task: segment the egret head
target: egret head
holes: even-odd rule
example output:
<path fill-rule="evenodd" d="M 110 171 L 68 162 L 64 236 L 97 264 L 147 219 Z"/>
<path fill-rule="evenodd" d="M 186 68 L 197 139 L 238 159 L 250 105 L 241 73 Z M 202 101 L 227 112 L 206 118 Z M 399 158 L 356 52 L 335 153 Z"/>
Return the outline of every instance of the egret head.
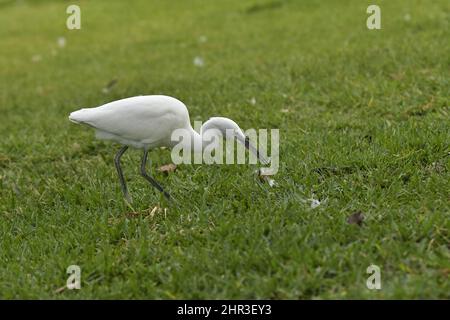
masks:
<path fill-rule="evenodd" d="M 232 139 L 236 138 L 237 141 L 243 144 L 246 148 L 257 156 L 261 163 L 266 164 L 270 162 L 261 155 L 256 147 L 252 145 L 248 137 L 244 133 L 237 123 L 230 119 L 222 117 L 213 117 L 204 123 L 201 128 L 200 133 L 202 135 L 209 130 L 213 130 L 223 137 L 227 139 Z"/>

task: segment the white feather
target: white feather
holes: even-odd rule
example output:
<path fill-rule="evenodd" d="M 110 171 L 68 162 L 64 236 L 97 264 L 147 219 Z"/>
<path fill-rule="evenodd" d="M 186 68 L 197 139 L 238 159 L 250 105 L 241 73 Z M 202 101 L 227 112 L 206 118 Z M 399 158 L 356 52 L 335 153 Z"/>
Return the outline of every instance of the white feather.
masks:
<path fill-rule="evenodd" d="M 185 105 L 180 101 L 171 97 L 160 95 L 152 95 L 148 96 L 140 96 L 128 98 L 116 101 L 94 108 L 82 109 L 71 113 L 69 119 L 74 122 L 89 125 L 97 130 L 96 138 L 116 141 L 122 144 L 130 145 L 139 148 L 150 148 L 169 145 L 171 144 L 170 138 L 173 131 L 178 128 L 191 129 L 188 111 Z"/>

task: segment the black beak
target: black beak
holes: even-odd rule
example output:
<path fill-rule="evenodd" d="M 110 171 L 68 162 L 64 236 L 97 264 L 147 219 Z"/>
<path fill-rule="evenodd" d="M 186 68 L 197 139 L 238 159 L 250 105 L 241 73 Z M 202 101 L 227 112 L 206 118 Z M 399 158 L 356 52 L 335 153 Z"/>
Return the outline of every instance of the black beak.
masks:
<path fill-rule="evenodd" d="M 262 164 L 267 165 L 269 164 L 269 162 L 266 158 L 261 155 L 259 150 L 253 146 L 250 142 L 249 137 L 246 136 L 245 138 L 244 145 L 246 149 L 254 153 L 260 161 Z"/>

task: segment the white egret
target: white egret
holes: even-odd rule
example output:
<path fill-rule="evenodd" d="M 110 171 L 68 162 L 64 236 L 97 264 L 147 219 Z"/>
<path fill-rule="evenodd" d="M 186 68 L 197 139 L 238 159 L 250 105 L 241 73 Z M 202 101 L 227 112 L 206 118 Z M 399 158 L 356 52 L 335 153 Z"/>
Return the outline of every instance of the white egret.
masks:
<path fill-rule="evenodd" d="M 204 146 L 205 142 L 202 138 L 203 133 L 210 129 L 219 130 L 223 137 L 227 137 L 228 132 L 234 132 L 234 137 L 248 149 L 255 153 L 262 163 L 267 163 L 267 160 L 263 158 L 255 147 L 251 145 L 248 139 L 237 124 L 231 119 L 220 117 L 214 117 L 205 122 L 198 133 L 191 127 L 188 111 L 184 103 L 172 97 L 161 95 L 149 95 L 132 97 L 111 102 L 98 107 L 81 109 L 70 114 L 69 119 L 73 122 L 87 125 L 96 129 L 96 137 L 100 139 L 112 140 L 124 145 L 115 156 L 115 164 L 124 196 L 131 203 L 131 199 L 122 171 L 120 161 L 121 157 L 130 146 L 144 150 L 140 170 L 141 175 L 153 186 L 162 193 L 167 199 L 171 198 L 161 185 L 146 172 L 146 164 L 149 150 L 159 147 L 173 147 L 177 142 L 171 140 L 172 132 L 177 129 L 185 129 L 191 137 L 191 146 Z"/>

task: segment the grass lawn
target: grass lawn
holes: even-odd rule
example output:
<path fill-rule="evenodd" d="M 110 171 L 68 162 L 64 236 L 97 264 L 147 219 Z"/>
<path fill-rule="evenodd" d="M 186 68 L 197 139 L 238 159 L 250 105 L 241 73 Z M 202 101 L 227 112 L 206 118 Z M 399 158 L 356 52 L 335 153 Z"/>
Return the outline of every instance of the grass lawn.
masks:
<path fill-rule="evenodd" d="M 194 1 L 72 1 L 81 7 L 81 30 L 66 30 L 66 1 L 0 1 L 0 299 L 25 298 L 77 299 L 94 298 L 268 298 L 272 299 L 337 298 L 450 298 L 450 211 L 449 136 L 450 5 L 447 0 L 419 1 L 270 0 Z M 156 150 L 151 153 L 154 177 L 181 201 L 178 207 L 168 206 L 164 199 L 139 176 L 140 151 L 126 152 L 122 163 L 134 202 L 132 209 L 124 203 L 112 159 L 120 145 L 95 140 L 93 130 L 68 122 L 69 112 L 84 107 L 94 107 L 113 100 L 141 94 L 164 94 L 177 97 L 188 105 L 192 122 L 218 115 L 233 118 L 243 128 L 280 128 L 280 169 L 275 178 L 277 187 L 257 182 L 254 165 L 180 165 L 175 172 L 166 176 L 155 168 L 171 161 L 168 150 Z M 66 268 L 73 264 L 81 266 L 82 290 L 57 290 L 67 283 Z M 366 7 L 374 2 L 381 6 L 382 30 L 368 30 Z M 366 289 L 367 267 L 373 263 L 381 268 L 382 290 Z M 365 216 L 362 226 L 348 223 L 347 217 L 359 211 Z M 149 214 L 157 204 L 168 209 Z M 204 66 L 194 65 L 195 58 L 203 58 Z M 322 204 L 311 209 L 312 197 Z"/>

